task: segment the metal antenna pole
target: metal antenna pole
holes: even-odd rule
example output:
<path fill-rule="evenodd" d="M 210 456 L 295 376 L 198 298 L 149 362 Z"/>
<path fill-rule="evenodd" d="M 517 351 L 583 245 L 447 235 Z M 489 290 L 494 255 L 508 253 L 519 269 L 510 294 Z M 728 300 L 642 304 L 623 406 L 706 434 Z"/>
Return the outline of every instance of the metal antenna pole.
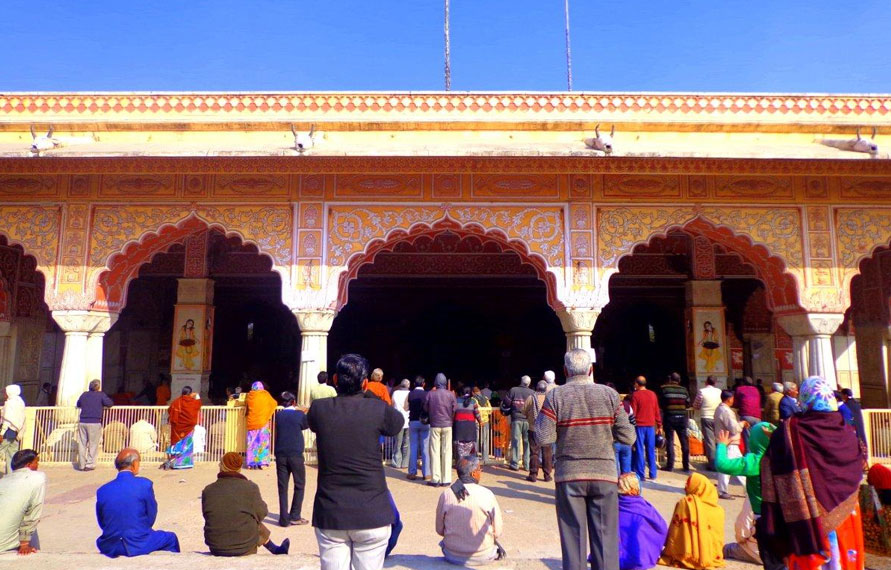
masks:
<path fill-rule="evenodd" d="M 569 0 L 564 0 L 565 22 L 566 61 L 567 63 L 567 79 L 568 91 L 572 91 L 572 66 L 571 53 L 570 30 Z"/>
<path fill-rule="evenodd" d="M 450 13 L 450 4 L 449 0 L 445 0 L 444 9 L 445 7 L 444 22 L 445 50 L 445 90 L 450 92 L 451 82 L 450 55 L 450 31 L 449 27 Z"/>

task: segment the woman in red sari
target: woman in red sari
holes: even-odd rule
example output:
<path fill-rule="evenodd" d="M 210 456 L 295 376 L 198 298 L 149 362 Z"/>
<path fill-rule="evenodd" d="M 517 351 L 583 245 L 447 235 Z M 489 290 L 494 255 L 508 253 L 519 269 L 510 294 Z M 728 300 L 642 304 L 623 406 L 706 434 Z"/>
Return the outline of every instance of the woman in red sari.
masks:
<path fill-rule="evenodd" d="M 763 505 L 762 510 L 775 554 L 785 559 L 788 570 L 863 570 L 865 562 L 863 533 L 858 493 L 862 478 L 863 458 L 855 431 L 847 425 L 838 410 L 833 387 L 822 378 L 814 376 L 806 379 L 802 384 L 799 397 L 804 412 L 783 422 L 774 433 L 761 465 Z"/>
<path fill-rule="evenodd" d="M 193 459 L 194 448 L 193 443 L 193 434 L 195 426 L 199 423 L 200 419 L 201 400 L 198 394 L 193 392 L 191 387 L 187 386 L 182 389 L 182 395 L 171 403 L 168 409 L 169 420 L 171 431 L 171 445 L 168 451 L 170 458 L 161 465 L 161 469 L 186 469 L 194 466 Z"/>

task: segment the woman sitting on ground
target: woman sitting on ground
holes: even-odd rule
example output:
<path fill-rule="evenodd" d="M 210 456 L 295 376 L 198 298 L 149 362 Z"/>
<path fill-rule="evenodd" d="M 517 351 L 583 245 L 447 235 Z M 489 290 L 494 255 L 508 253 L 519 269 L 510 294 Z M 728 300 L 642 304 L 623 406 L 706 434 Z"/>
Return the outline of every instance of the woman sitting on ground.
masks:
<path fill-rule="evenodd" d="M 685 489 L 686 496 L 678 502 L 673 515 L 664 549 L 659 564 L 695 570 L 703 570 L 722 567 L 726 564 L 723 557 L 724 535 L 724 510 L 718 504 L 718 495 L 715 486 L 704 476 L 696 472 L 688 478 Z"/>
<path fill-rule="evenodd" d="M 618 500 L 619 516 L 618 520 L 619 532 L 619 561 L 621 570 L 647 570 L 657 565 L 668 531 L 668 525 L 654 507 L 640 495 L 640 483 L 636 473 L 625 473 L 619 478 L 618 485 L 619 495 Z"/>

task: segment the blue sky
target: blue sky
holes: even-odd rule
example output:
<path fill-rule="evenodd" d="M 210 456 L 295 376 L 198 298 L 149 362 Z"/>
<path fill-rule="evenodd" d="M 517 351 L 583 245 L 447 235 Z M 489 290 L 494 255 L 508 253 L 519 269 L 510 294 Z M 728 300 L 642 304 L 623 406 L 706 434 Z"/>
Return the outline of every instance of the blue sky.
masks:
<path fill-rule="evenodd" d="M 0 27 L 0 91 L 100 91 L 439 90 L 443 88 L 443 2 L 430 0 L 295 0 L 261 1 L 250 0 L 115 2 L 92 0 L 5 1 Z M 621 2 L 571 0 L 574 90 L 596 91 L 891 92 L 891 0 L 829 1 L 694 0 Z M 566 86 L 562 0 L 451 0 L 452 90 L 564 90 Z"/>

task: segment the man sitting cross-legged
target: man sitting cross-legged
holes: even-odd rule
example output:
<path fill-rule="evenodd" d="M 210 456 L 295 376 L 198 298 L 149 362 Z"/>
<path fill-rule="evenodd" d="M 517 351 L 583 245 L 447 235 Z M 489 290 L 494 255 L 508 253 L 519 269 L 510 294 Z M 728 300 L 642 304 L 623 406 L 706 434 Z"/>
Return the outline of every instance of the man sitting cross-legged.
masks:
<path fill-rule="evenodd" d="M 258 486 L 239 472 L 243 464 L 243 459 L 239 453 L 229 452 L 222 457 L 217 480 L 206 487 L 202 493 L 202 510 L 205 522 L 204 531 L 205 541 L 214 556 L 239 556 L 256 553 L 258 546 L 263 546 L 274 554 L 288 554 L 290 541 L 286 538 L 279 547 L 270 540 L 270 531 L 262 522 L 268 513 L 267 505 L 262 499 Z"/>
<path fill-rule="evenodd" d="M 35 450 L 26 449 L 17 452 L 11 457 L 10 467 L 11 473 L 0 480 L 0 552 L 16 549 L 21 556 L 37 552 L 39 548 L 36 529 L 42 512 L 46 488 L 46 474 L 38 470 L 38 456 Z"/>
<path fill-rule="evenodd" d="M 497 540 L 503 529 L 502 514 L 494 494 L 489 490 L 479 484 L 481 468 L 478 458 L 474 455 L 459 459 L 457 466 L 458 481 L 441 493 L 437 507 L 435 527 L 437 533 L 444 538 L 440 544 L 446 561 L 458 565 L 481 565 L 504 557 L 504 552 L 498 544 Z"/>
<path fill-rule="evenodd" d="M 95 541 L 100 552 L 110 557 L 144 555 L 156 551 L 180 552 L 178 539 L 175 533 L 151 529 L 157 517 L 157 506 L 151 480 L 137 476 L 140 469 L 140 453 L 134 449 L 126 448 L 119 453 L 115 460 L 115 466 L 118 471 L 118 476 L 98 489 L 97 494 L 96 515 L 103 534 Z"/>

